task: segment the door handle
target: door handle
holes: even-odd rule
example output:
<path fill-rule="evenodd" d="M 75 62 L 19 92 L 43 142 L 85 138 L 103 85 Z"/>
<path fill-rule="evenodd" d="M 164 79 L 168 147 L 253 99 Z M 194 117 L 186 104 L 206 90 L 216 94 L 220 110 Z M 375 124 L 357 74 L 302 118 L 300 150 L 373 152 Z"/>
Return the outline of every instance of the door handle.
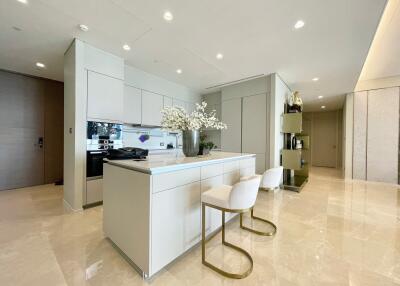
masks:
<path fill-rule="evenodd" d="M 37 142 L 38 147 L 42 149 L 44 145 L 44 138 L 43 137 L 39 137 L 38 140 L 38 144 Z"/>

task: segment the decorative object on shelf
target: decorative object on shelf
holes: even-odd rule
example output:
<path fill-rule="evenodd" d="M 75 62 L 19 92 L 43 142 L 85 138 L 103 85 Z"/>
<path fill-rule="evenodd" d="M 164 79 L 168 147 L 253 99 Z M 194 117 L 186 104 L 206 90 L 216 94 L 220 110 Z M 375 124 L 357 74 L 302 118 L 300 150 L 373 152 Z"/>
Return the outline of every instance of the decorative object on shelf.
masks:
<path fill-rule="evenodd" d="M 182 131 L 182 135 L 183 153 L 188 157 L 193 157 L 198 155 L 200 147 L 200 129 L 214 129 L 219 130 L 227 128 L 227 125 L 221 122 L 216 116 L 216 111 L 214 110 L 208 113 L 205 110 L 207 106 L 207 102 L 203 102 L 200 104 L 196 104 L 196 108 L 192 113 L 188 114 L 183 107 L 175 106 L 172 107 L 168 106 L 161 110 L 162 116 L 161 126 L 165 129 L 174 131 L 178 130 Z"/>
<path fill-rule="evenodd" d="M 303 103 L 298 91 L 295 91 L 288 96 L 287 101 L 287 109 L 288 107 L 287 113 L 289 113 L 302 112 L 303 108 Z"/>
<path fill-rule="evenodd" d="M 214 143 L 210 141 L 206 142 L 207 136 L 206 134 L 202 133 L 200 135 L 200 147 L 198 155 L 208 155 L 211 150 L 216 147 Z"/>

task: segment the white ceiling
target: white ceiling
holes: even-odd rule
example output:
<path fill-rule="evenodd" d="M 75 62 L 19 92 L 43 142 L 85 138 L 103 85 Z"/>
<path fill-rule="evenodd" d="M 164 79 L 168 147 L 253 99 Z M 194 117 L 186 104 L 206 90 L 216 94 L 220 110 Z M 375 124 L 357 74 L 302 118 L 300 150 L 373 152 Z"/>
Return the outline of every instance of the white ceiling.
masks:
<path fill-rule="evenodd" d="M 308 109 L 320 94 L 325 98 L 316 102 L 326 103 L 328 109 L 342 105 L 341 95 L 354 89 L 385 4 L 387 0 L 338 0 L 332 1 L 310 0 L 297 1 L 289 0 L 259 0 L 243 1 L 221 0 L 184 1 L 174 0 L 165 1 L 121 0 L 30 0 L 26 6 L 16 0 L 1 0 L 0 5 L 0 68 L 63 81 L 63 54 L 75 36 L 95 46 L 125 58 L 127 63 L 154 74 L 189 87 L 201 93 L 207 93 L 206 87 L 255 75 L 277 72 L 293 90 L 299 90 Z M 174 19 L 170 24 L 163 21 L 162 14 L 167 9 L 173 13 Z M 307 23 L 302 29 L 296 30 L 292 27 L 299 18 Z M 86 24 L 91 29 L 85 33 L 76 28 L 80 24 Z M 45 63 L 47 68 L 41 71 L 34 66 L 37 61 Z M 126 43 L 132 47 L 130 52 L 123 51 L 121 46 Z M 219 51 L 225 55 L 223 60 L 218 60 L 214 57 Z M 174 71 L 180 67 L 184 72 L 179 75 Z M 318 82 L 311 81 L 315 77 L 321 78 Z M 16 31 L 13 26 L 22 30 Z"/>
<path fill-rule="evenodd" d="M 366 61 L 360 77 L 360 81 L 382 78 L 391 77 L 400 75 L 400 0 L 389 0 L 380 24 L 377 31 Z"/>

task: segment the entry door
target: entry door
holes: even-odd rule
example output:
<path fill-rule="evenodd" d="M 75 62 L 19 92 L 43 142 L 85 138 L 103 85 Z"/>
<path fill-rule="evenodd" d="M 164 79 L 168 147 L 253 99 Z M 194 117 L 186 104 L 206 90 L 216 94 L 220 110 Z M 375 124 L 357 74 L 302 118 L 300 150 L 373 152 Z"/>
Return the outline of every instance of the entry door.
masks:
<path fill-rule="evenodd" d="M 44 141 L 44 84 L 39 80 L 15 74 L 0 71 L 0 190 L 10 189 L 43 184 L 44 182 L 44 148 L 40 141 Z"/>
<path fill-rule="evenodd" d="M 313 166 L 328 167 L 336 168 L 337 164 L 337 149 L 337 137 L 338 133 L 337 126 L 337 114 L 336 110 L 331 112 L 319 112 L 313 114 L 313 142 L 311 143 L 313 152 L 312 153 L 312 158 Z"/>

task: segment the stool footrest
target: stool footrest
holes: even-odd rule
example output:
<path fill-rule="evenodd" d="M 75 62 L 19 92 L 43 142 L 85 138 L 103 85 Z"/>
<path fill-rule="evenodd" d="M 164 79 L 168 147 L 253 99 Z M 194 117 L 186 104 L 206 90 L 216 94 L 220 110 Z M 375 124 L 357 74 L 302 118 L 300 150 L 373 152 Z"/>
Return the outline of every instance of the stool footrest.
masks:
<path fill-rule="evenodd" d="M 269 232 L 265 232 L 253 229 L 243 225 L 243 213 L 240 213 L 240 227 L 243 229 L 259 235 L 266 236 L 272 236 L 276 234 L 277 228 L 275 224 L 268 220 L 258 217 L 254 215 L 254 211 L 252 208 L 251 213 L 251 218 L 257 220 L 261 221 L 270 225 L 273 227 L 273 231 Z"/>

